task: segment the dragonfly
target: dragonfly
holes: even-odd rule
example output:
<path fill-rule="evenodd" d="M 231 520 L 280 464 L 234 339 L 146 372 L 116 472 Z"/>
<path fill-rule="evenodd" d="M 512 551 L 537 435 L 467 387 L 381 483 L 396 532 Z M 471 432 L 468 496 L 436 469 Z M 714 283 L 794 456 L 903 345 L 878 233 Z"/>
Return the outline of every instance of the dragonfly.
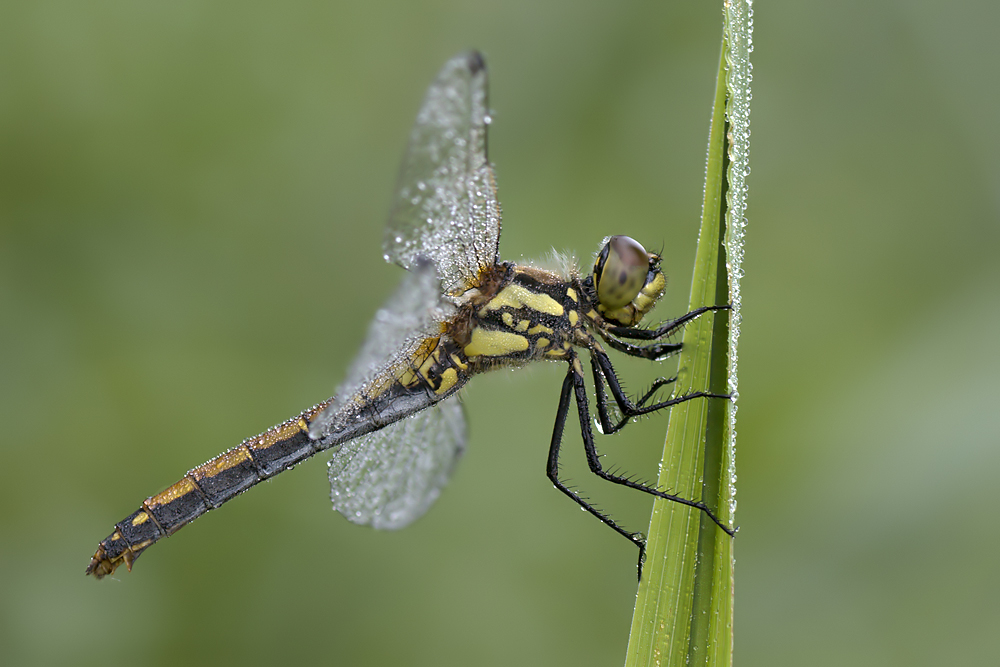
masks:
<path fill-rule="evenodd" d="M 729 395 L 698 392 L 656 401 L 659 390 L 675 380 L 659 378 L 645 394 L 633 400 L 623 389 L 605 347 L 633 357 L 657 361 L 677 352 L 682 346 L 666 339 L 694 318 L 729 306 L 705 306 L 650 329 L 638 325 L 664 293 L 666 283 L 659 254 L 647 252 L 638 242 L 622 234 L 605 238 L 588 275 L 574 268 L 559 272 L 499 260 L 501 214 L 494 171 L 487 157 L 487 70 L 481 53 L 469 51 L 449 59 L 429 87 L 412 129 L 383 243 L 384 259 L 408 270 L 400 286 L 376 314 L 361 349 L 335 395 L 187 472 L 179 481 L 147 499 L 100 543 L 85 572 L 101 580 L 124 563 L 130 572 L 136 559 L 153 544 L 254 486 L 323 451 L 332 450 L 329 472 L 332 506 L 352 522 L 380 529 L 401 529 L 423 515 L 436 500 L 464 450 L 467 438 L 462 404 L 454 396 L 475 374 L 545 360 L 567 363 L 546 463 L 547 476 L 559 491 L 639 548 L 639 577 L 646 548 L 643 533 L 629 531 L 566 484 L 559 476 L 561 444 L 566 423 L 575 401 L 588 467 L 602 479 L 700 510 L 729 535 L 735 534 L 708 506 L 604 469 L 595 444 L 581 352 L 589 356 L 600 432 L 617 433 L 633 419 L 697 397 L 728 399 Z"/>

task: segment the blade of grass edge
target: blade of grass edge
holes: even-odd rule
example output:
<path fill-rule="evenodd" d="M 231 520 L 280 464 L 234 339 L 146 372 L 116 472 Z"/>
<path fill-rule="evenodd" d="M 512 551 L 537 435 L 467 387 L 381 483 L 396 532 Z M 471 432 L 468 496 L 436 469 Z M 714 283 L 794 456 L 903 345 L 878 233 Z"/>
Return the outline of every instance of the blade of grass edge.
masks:
<path fill-rule="evenodd" d="M 742 321 L 741 284 L 746 222 L 745 213 L 748 194 L 746 178 L 749 174 L 750 114 L 752 67 L 750 60 L 752 49 L 752 0 L 725 0 L 724 5 L 725 27 L 724 55 L 726 62 L 726 135 L 728 143 L 725 166 L 725 230 L 726 272 L 719 266 L 720 283 L 725 275 L 726 288 L 716 290 L 720 297 L 727 296 L 732 307 L 728 320 L 728 351 L 726 372 L 722 373 L 722 363 L 712 367 L 712 391 L 727 392 L 733 397 L 726 407 L 721 450 L 717 458 L 719 469 L 706 472 L 706 478 L 716 480 L 718 484 L 711 494 L 706 487 L 704 498 L 718 498 L 718 516 L 729 525 L 734 525 L 736 504 L 736 475 L 735 462 L 736 416 L 738 408 L 738 342 Z M 712 567 L 712 607 L 709 618 L 709 630 L 705 645 L 706 665 L 731 666 L 733 659 L 733 613 L 735 574 L 734 541 L 721 531 L 714 531 L 715 549 Z M 724 341 L 718 340 L 720 350 Z"/>
<path fill-rule="evenodd" d="M 749 57 L 752 20 L 749 0 L 725 3 L 725 30 L 710 131 L 702 221 L 689 307 L 733 302 L 733 332 L 725 315 L 702 317 L 685 329 L 679 367 L 676 395 L 700 391 L 736 394 L 736 341 L 740 323 L 739 302 L 747 165 L 749 102 Z M 656 501 L 651 519 L 644 577 L 639 586 L 625 665 L 730 665 L 732 661 L 733 540 L 699 511 L 666 501 Z M 687 498 L 703 498 L 731 526 L 735 509 L 735 403 L 696 398 L 671 409 L 659 484 Z M 727 86 L 735 106 L 737 170 L 730 170 L 726 141 L 730 129 L 727 120 Z M 735 191 L 728 192 L 726 176 L 734 179 Z M 731 49 L 735 50 L 736 64 L 730 69 Z M 730 286 L 727 268 L 733 272 L 734 284 Z"/>

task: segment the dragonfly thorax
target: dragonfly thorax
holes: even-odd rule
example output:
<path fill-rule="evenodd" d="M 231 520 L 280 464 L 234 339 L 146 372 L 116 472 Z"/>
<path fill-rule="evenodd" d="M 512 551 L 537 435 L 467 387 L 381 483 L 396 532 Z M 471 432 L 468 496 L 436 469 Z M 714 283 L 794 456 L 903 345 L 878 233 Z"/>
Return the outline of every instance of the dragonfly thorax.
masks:
<path fill-rule="evenodd" d="M 578 281 L 565 279 L 557 274 L 532 267 L 507 265 L 509 270 L 502 282 L 478 295 L 476 300 L 469 304 L 469 318 L 458 320 L 463 326 L 451 334 L 459 342 L 465 355 L 479 371 L 499 365 L 517 365 L 539 359 L 565 359 L 576 339 L 582 320 L 580 313 L 580 293 Z"/>

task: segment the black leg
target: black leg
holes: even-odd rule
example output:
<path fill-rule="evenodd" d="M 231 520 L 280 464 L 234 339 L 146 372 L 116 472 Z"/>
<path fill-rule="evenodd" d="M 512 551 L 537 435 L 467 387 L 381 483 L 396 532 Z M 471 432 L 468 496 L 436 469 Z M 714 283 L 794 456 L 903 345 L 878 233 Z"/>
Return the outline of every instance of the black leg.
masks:
<path fill-rule="evenodd" d="M 664 359 L 671 354 L 682 349 L 682 343 L 656 343 L 645 346 L 639 346 L 624 342 L 611 337 L 604 337 L 605 342 L 614 349 L 627 355 L 655 361 Z"/>
<path fill-rule="evenodd" d="M 563 483 L 559 477 L 559 458 L 561 442 L 568 413 L 570 400 L 575 384 L 575 379 L 578 374 L 582 375 L 582 368 L 574 352 L 570 361 L 570 368 L 564 380 L 548 455 L 547 468 L 547 475 L 556 488 L 572 499 L 584 509 L 636 545 L 639 549 L 638 569 L 640 578 L 642 566 L 645 558 L 645 536 L 641 533 L 628 531 L 619 525 L 610 517 L 592 505 Z"/>
<path fill-rule="evenodd" d="M 591 362 L 598 399 L 599 418 L 601 418 L 601 429 L 606 434 L 617 432 L 633 417 L 649 414 L 670 406 L 699 397 L 730 399 L 731 395 L 706 392 L 696 392 L 650 405 L 645 405 L 656 390 L 665 385 L 674 382 L 676 378 L 658 379 L 650 390 L 636 403 L 632 402 L 621 387 L 614 368 L 606 354 L 599 350 L 592 350 Z M 611 424 L 607 416 L 606 408 L 602 411 L 601 402 L 605 395 L 602 381 L 606 381 L 624 418 L 617 425 Z"/>
<path fill-rule="evenodd" d="M 643 346 L 628 343 L 618 338 L 649 341 L 659 339 L 676 331 L 692 320 L 706 312 L 731 309 L 730 304 L 721 306 L 707 306 L 696 309 L 674 320 L 665 323 L 655 329 L 646 329 L 635 327 L 608 326 L 604 330 L 604 340 L 613 348 L 627 355 L 652 360 L 660 360 L 681 349 L 683 344 L 677 343 L 665 343 L 659 342 Z"/>
<path fill-rule="evenodd" d="M 605 471 L 601 465 L 600 458 L 593 440 L 584 377 L 578 361 L 574 359 L 577 363 L 571 364 L 571 370 L 564 384 L 563 392 L 566 393 L 566 382 L 572 380 L 577 403 L 581 429 L 587 461 L 592 471 L 604 480 L 645 492 L 651 495 L 701 510 L 728 535 L 734 536 L 736 531 L 721 521 L 706 504 L 700 501 L 693 501 L 665 492 L 643 483 Z M 645 407 L 634 406 L 623 393 L 612 369 L 609 380 L 609 385 L 620 404 L 625 403 L 625 417 L 648 413 L 695 398 L 706 397 L 730 398 L 726 395 L 713 394 L 706 392 L 697 392 Z M 601 353 L 595 353 L 596 359 L 601 359 Z"/>
<path fill-rule="evenodd" d="M 702 314 L 706 312 L 732 309 L 730 304 L 719 306 L 707 306 L 698 308 L 674 320 L 665 323 L 655 329 L 646 329 L 634 327 L 622 327 L 616 326 L 608 327 L 607 331 L 616 337 L 637 340 L 656 340 L 675 331 Z"/>
<path fill-rule="evenodd" d="M 610 370 L 618 392 L 614 397 L 622 416 L 617 424 L 613 424 L 608 409 L 608 404 L 604 386 L 606 381 L 603 373 L 599 368 L 592 352 L 591 365 L 595 385 L 596 401 L 601 433 L 605 435 L 610 435 L 620 430 L 629 422 L 632 415 L 628 415 L 632 404 L 621 388 L 613 369 Z M 643 408 L 660 388 L 677 380 L 676 376 L 671 378 L 658 378 L 644 395 L 635 402 L 635 406 Z"/>

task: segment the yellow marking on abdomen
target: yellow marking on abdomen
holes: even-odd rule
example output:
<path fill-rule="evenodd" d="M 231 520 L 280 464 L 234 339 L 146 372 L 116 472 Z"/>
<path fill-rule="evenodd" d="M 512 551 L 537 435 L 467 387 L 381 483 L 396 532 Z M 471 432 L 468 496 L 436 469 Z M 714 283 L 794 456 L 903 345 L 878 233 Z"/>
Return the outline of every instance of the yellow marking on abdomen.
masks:
<path fill-rule="evenodd" d="M 502 356 L 510 353 L 528 350 L 529 342 L 527 338 L 516 334 L 500 331 L 489 330 L 481 327 L 475 327 L 472 332 L 470 343 L 463 349 L 467 357 L 486 356 Z"/>
<path fill-rule="evenodd" d="M 192 492 L 197 488 L 194 482 L 185 476 L 180 480 L 160 493 L 152 497 L 146 502 L 147 506 L 152 507 L 160 505 L 165 505 Z"/>
<path fill-rule="evenodd" d="M 299 425 L 297 420 L 290 420 L 265 431 L 253 444 L 255 449 L 262 449 L 267 448 L 279 442 L 282 442 L 296 435 L 302 430 Z"/>
<path fill-rule="evenodd" d="M 501 291 L 480 309 L 480 316 L 485 316 L 486 312 L 507 307 L 518 309 L 525 307 L 541 312 L 557 316 L 562 316 L 564 312 L 563 306 L 557 301 L 547 294 L 533 292 L 517 284 L 510 284 Z"/>
<path fill-rule="evenodd" d="M 408 368 L 406 371 L 401 374 L 399 378 L 399 382 L 404 386 L 409 387 L 413 385 L 416 381 L 417 377 L 416 372 L 412 368 Z"/>
<path fill-rule="evenodd" d="M 426 370 L 440 358 L 439 337 L 426 338 L 413 354 L 409 364 L 400 372 L 396 378 L 401 385 L 411 387 L 418 382 L 418 376 L 426 376 Z M 373 399 L 392 386 L 392 381 L 383 381 L 370 388 L 368 398 Z"/>
<path fill-rule="evenodd" d="M 416 369 L 420 376 L 427 378 L 430 371 L 439 361 L 440 353 L 440 348 L 436 348 L 423 362 L 420 367 Z"/>
<path fill-rule="evenodd" d="M 435 391 L 436 394 L 443 394 L 453 387 L 457 383 L 458 377 L 456 369 L 452 368 L 447 368 L 441 375 L 441 379 L 440 386 Z"/>
<path fill-rule="evenodd" d="M 191 470 L 190 474 L 197 480 L 214 477 L 234 467 L 247 460 L 252 460 L 249 450 L 242 446 L 226 452 L 213 459 Z"/>
<path fill-rule="evenodd" d="M 131 525 L 135 527 L 144 524 L 149 518 L 149 514 L 143 512 L 136 515 L 134 519 L 132 520 Z"/>

